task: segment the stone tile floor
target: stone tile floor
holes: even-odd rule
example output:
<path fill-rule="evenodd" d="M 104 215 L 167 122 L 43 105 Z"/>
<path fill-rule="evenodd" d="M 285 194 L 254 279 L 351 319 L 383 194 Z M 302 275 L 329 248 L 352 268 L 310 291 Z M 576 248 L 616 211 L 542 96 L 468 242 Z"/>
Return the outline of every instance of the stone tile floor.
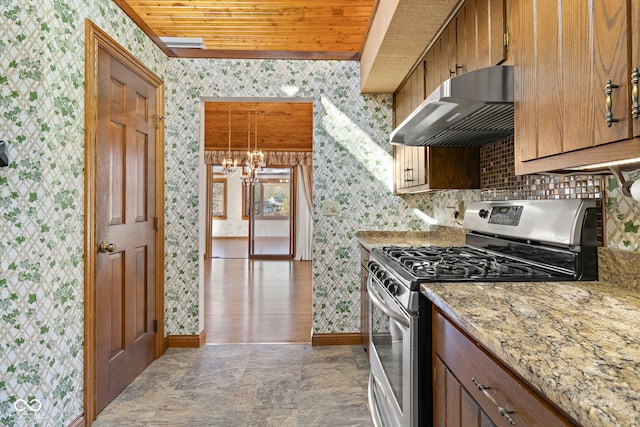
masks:
<path fill-rule="evenodd" d="M 155 361 L 108 406 L 100 413 L 93 426 L 222 426 L 226 427 L 241 426 L 251 427 L 268 426 L 371 426 L 367 402 L 368 356 L 360 346 L 312 346 L 308 344 L 253 344 L 249 345 L 211 345 L 196 349 L 170 348 L 162 357 Z"/>

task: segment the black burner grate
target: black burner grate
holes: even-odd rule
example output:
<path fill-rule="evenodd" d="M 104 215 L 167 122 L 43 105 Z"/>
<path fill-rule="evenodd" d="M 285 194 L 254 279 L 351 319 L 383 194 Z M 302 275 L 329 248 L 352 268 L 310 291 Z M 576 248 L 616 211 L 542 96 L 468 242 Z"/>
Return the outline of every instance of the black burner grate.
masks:
<path fill-rule="evenodd" d="M 505 257 L 495 255 L 466 247 L 439 247 L 435 246 L 415 247 L 399 247 L 391 246 L 383 248 L 383 252 L 388 256 L 399 263 L 417 279 L 428 279 L 453 280 L 457 279 L 474 280 L 486 279 L 491 280 L 519 280 L 555 277 L 549 270 L 525 261 L 520 261 Z"/>

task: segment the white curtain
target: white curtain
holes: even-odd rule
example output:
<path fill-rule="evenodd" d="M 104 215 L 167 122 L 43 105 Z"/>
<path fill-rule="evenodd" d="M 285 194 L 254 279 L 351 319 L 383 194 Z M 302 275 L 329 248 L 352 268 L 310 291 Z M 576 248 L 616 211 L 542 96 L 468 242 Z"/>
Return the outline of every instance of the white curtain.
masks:
<path fill-rule="evenodd" d="M 296 196 L 297 200 L 296 207 L 296 224 L 295 228 L 296 232 L 296 247 L 294 260 L 312 260 L 313 217 L 312 213 L 311 176 L 310 177 L 311 167 L 306 165 L 297 165 L 297 171 L 298 177 L 296 189 Z"/>

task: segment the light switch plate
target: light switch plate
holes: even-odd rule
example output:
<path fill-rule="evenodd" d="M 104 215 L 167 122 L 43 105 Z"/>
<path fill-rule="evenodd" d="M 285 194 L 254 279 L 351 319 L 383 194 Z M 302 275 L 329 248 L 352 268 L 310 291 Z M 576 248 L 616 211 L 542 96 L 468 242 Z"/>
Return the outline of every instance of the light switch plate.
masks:
<path fill-rule="evenodd" d="M 338 214 L 339 210 L 339 203 L 336 201 L 323 201 L 322 204 L 322 214 L 325 216 L 334 216 Z"/>

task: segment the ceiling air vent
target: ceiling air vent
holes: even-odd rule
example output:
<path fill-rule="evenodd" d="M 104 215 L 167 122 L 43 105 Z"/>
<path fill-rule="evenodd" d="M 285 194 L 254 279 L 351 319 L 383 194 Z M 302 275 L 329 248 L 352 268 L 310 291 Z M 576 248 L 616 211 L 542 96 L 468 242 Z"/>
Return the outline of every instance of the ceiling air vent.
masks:
<path fill-rule="evenodd" d="M 160 37 L 167 47 L 172 49 L 176 48 L 197 49 L 205 49 L 203 38 L 195 38 L 173 37 Z"/>

